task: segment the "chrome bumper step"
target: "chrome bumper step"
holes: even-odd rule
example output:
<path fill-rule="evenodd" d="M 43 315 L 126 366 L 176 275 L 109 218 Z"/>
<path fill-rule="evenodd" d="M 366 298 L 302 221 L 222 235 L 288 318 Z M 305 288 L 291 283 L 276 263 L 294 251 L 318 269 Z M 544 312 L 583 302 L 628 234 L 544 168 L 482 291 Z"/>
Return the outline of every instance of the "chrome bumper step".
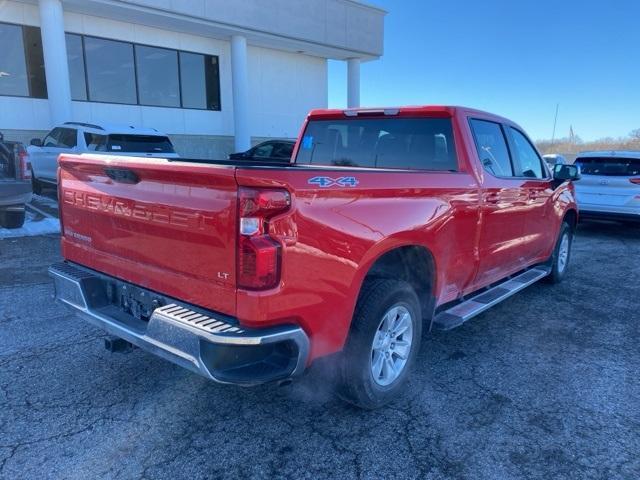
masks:
<path fill-rule="evenodd" d="M 214 333 L 231 333 L 240 334 L 244 332 L 242 329 L 206 315 L 195 312 L 187 308 L 182 307 L 174 303 L 165 306 L 157 308 L 153 314 L 162 316 L 167 319 L 209 332 Z"/>
<path fill-rule="evenodd" d="M 136 318 L 109 302 L 106 292 L 110 283 L 127 284 L 123 281 L 77 265 L 65 262 L 53 265 L 48 270 L 54 281 L 56 299 L 70 307 L 85 320 L 128 342 L 152 353 L 218 382 L 250 385 L 279 380 L 299 375 L 305 370 L 309 352 L 309 339 L 303 329 L 294 325 L 286 325 L 261 329 L 248 329 L 235 324 L 232 318 L 185 304 L 155 292 L 148 293 L 162 299 L 161 305 L 153 310 L 148 320 Z"/>
<path fill-rule="evenodd" d="M 438 329 L 443 330 L 450 330 L 459 326 L 488 309 L 505 300 L 530 285 L 547 276 L 551 271 L 547 268 L 538 266 L 510 278 L 495 286 L 457 304 L 439 313 L 434 317 L 433 326 Z"/>

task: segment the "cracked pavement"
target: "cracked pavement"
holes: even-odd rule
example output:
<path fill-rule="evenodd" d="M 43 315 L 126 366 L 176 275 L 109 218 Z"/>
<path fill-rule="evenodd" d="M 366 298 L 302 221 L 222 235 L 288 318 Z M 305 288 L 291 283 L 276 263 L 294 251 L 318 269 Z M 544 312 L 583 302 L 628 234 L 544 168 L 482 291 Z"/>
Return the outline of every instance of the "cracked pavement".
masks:
<path fill-rule="evenodd" d="M 569 278 L 559 286 L 536 284 L 456 330 L 425 335 L 419 359 L 405 395 L 389 407 L 373 412 L 359 411 L 335 398 L 323 376 L 314 371 L 288 387 L 269 385 L 249 389 L 215 384 L 138 349 L 126 354 L 111 354 L 103 348 L 103 333 L 52 302 L 52 285 L 46 274 L 47 265 L 59 259 L 58 236 L 0 240 L 0 478 L 297 478 L 354 478 L 495 479 L 499 478 L 610 479 L 640 479 L 640 228 L 590 222 L 579 227 Z"/>

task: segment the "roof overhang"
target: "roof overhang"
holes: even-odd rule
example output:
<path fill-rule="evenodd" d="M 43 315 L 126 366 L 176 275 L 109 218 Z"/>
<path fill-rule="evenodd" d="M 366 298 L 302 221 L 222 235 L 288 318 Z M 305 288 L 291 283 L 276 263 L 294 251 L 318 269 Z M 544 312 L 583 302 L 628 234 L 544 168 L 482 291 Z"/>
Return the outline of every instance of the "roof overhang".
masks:
<path fill-rule="evenodd" d="M 235 35 L 246 36 L 248 44 L 334 59 L 359 58 L 366 61 L 380 57 L 383 53 L 384 19 L 386 12 L 379 8 L 354 0 L 269 0 L 245 0 L 241 2 L 224 0 L 196 0 L 189 2 L 175 2 L 167 0 L 63 0 L 63 9 L 72 12 L 139 24 L 168 30 L 226 40 Z M 37 3 L 33 0 L 25 0 L 29 3 Z"/>

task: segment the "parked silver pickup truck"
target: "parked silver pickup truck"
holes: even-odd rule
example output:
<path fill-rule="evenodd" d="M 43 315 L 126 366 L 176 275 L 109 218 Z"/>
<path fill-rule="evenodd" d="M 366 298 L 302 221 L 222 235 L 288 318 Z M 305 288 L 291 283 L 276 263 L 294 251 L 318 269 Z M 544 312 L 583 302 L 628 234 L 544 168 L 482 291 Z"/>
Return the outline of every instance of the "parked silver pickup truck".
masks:
<path fill-rule="evenodd" d="M 25 204 L 30 202 L 32 194 L 31 175 L 31 168 L 26 150 L 21 142 L 4 141 L 3 133 L 0 132 L 0 227 L 7 228 L 19 228 L 23 225 L 25 218 Z"/>

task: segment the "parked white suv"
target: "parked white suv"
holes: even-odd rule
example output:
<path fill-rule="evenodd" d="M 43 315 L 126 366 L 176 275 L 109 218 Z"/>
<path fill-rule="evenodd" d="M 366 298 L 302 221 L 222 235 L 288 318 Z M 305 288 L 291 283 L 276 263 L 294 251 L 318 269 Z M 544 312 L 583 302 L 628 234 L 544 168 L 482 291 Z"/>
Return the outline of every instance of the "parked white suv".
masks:
<path fill-rule="evenodd" d="M 33 190 L 36 194 L 41 192 L 43 184 L 55 185 L 57 181 L 57 158 L 62 153 L 91 153 L 120 154 L 129 156 L 171 158 L 179 158 L 168 136 L 152 128 L 142 128 L 131 126 L 98 125 L 75 122 L 67 122 L 52 129 L 43 139 L 32 139 L 28 151 L 32 168 Z"/>
<path fill-rule="evenodd" d="M 640 151 L 593 151 L 580 153 L 574 163 L 580 167 L 582 176 L 580 180 L 575 183 L 576 196 L 582 219 L 591 218 L 599 218 L 629 222 L 640 222 Z"/>

